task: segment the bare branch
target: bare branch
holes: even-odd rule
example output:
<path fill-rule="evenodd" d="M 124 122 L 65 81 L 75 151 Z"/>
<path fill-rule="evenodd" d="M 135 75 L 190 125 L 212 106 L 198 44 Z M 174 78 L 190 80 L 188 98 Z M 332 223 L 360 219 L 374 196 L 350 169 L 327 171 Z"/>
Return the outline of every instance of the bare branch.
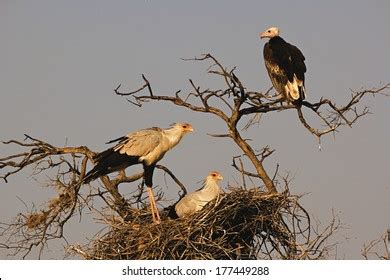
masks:
<path fill-rule="evenodd" d="M 365 95 L 374 95 L 378 94 L 387 96 L 386 90 L 390 89 L 390 82 L 381 87 L 376 89 L 366 89 L 359 91 L 353 91 L 350 99 L 345 106 L 338 107 L 332 100 L 321 98 L 319 102 L 315 103 L 304 101 L 302 105 L 314 112 L 325 125 L 325 129 L 321 131 L 309 125 L 304 116 L 301 108 L 297 108 L 299 120 L 310 133 L 314 135 L 319 139 L 325 134 L 336 132 L 339 127 L 346 125 L 350 127 L 360 118 L 370 113 L 368 108 L 365 106 L 360 109 L 357 106 Z M 322 106 L 328 106 L 329 110 L 325 115 L 320 109 Z"/>
<path fill-rule="evenodd" d="M 166 167 L 162 165 L 156 165 L 156 168 L 160 169 L 167 173 L 175 182 L 181 189 L 183 192 L 183 196 L 187 194 L 187 191 L 185 187 L 181 181 L 179 181 L 177 177 Z"/>
<path fill-rule="evenodd" d="M 390 229 L 388 229 L 386 233 L 379 238 L 375 240 L 371 241 L 366 245 L 365 243 L 362 250 L 362 255 L 366 260 L 371 259 L 371 256 L 377 259 L 390 260 Z"/>

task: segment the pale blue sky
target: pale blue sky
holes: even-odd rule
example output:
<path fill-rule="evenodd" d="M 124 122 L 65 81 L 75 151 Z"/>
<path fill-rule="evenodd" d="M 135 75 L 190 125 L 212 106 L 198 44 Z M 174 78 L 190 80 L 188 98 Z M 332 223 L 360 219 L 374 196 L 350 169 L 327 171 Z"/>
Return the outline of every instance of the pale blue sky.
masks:
<path fill-rule="evenodd" d="M 112 90 L 120 83 L 127 89 L 138 87 L 142 82 L 140 74 L 145 73 L 157 94 L 171 94 L 179 89 L 188 90 L 188 77 L 205 87 L 219 85 L 205 74 L 206 64 L 186 62 L 179 59 L 210 52 L 228 67 L 237 66 L 237 73 L 248 88 L 259 91 L 268 89 L 271 85 L 263 63 L 262 48 L 265 41 L 260 41 L 258 33 L 270 26 L 279 26 L 283 38 L 299 47 L 305 55 L 308 69 L 306 80 L 309 101 L 316 101 L 322 96 L 334 99 L 339 105 L 350 96 L 350 89 L 377 86 L 390 81 L 389 30 L 390 2 L 386 1 L 133 1 L 43 1 L 11 1 L 1 0 L 0 5 L 0 121 L 1 139 L 22 139 L 24 133 L 43 139 L 54 145 L 86 145 L 97 151 L 105 149 L 105 142 L 136 129 L 153 126 L 165 127 L 176 121 L 189 121 L 196 130 L 160 162 L 170 167 L 190 189 L 198 189 L 197 183 L 211 170 L 218 170 L 225 176 L 224 187 L 239 177 L 231 167 L 231 156 L 240 153 L 230 140 L 209 138 L 206 133 L 223 133 L 226 129 L 219 120 L 163 104 L 148 104 L 140 110 L 113 94 Z M 373 113 L 360 121 L 353 129 L 343 128 L 335 139 L 331 136 L 323 138 L 322 151 L 318 151 L 318 142 L 299 124 L 294 111 L 264 115 L 260 127 L 253 127 L 245 136 L 250 137 L 256 149 L 268 145 L 276 151 L 266 164 L 271 174 L 278 162 L 283 175 L 290 172 L 295 178 L 290 188 L 293 194 L 309 193 L 303 200 L 305 206 L 316 218 L 324 223 L 330 218 L 332 209 L 338 213 L 345 227 L 337 236 L 338 245 L 337 258 L 361 258 L 360 251 L 364 243 L 381 236 L 389 226 L 390 198 L 389 168 L 390 162 L 389 98 L 369 98 L 365 101 Z M 40 204 L 53 192 L 32 181 L 27 170 L 9 179 L 9 183 L 0 182 L 0 220 L 7 220 L 25 208 L 17 197 Z M 71 242 L 82 242 L 96 230 L 91 223 L 81 224 L 74 222 L 68 230 Z M 45 257 L 62 257 L 61 246 L 55 246 Z M 157 171 L 155 183 L 165 188 L 162 176 Z M 15 151 L 8 147 L 0 146 L 0 155 Z M 174 197 L 176 190 L 173 185 L 167 193 Z M 0 257 L 4 257 L 6 252 L 0 250 Z"/>

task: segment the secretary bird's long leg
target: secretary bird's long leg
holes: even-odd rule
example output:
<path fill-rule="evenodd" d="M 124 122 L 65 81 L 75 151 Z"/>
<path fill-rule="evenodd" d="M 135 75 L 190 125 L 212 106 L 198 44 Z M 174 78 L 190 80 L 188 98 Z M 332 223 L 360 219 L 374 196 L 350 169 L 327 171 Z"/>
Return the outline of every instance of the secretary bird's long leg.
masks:
<path fill-rule="evenodd" d="M 156 203 L 153 192 L 152 187 L 149 187 L 148 185 L 147 190 L 148 194 L 150 203 L 151 210 L 153 222 L 156 224 L 160 224 L 161 219 L 160 221 L 159 211 L 158 211 Z"/>

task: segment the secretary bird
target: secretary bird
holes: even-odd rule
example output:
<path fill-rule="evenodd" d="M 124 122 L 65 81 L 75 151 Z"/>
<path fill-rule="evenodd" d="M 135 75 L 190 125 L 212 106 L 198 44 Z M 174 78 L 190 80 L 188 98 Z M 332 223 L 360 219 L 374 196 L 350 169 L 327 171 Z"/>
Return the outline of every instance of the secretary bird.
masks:
<path fill-rule="evenodd" d="M 185 196 L 176 204 L 175 209 L 177 216 L 180 217 L 188 216 L 196 212 L 201 210 L 206 204 L 214 199 L 218 196 L 220 192 L 220 188 L 218 184 L 219 181 L 223 180 L 222 175 L 218 172 L 214 171 L 210 172 L 204 181 L 204 185 L 203 188 L 197 191 L 190 193 Z"/>
<path fill-rule="evenodd" d="M 107 142 L 107 144 L 118 142 L 115 146 L 108 149 L 98 154 L 94 157 L 95 165 L 93 169 L 88 172 L 82 180 L 82 183 L 88 183 L 102 176 L 109 174 L 113 172 L 122 170 L 130 166 L 142 163 L 144 171 L 143 177 L 146 185 L 151 207 L 152 218 L 154 223 L 160 223 L 160 218 L 152 189 L 153 183 L 152 178 L 156 163 L 164 157 L 165 153 L 177 145 L 185 134 L 193 131 L 193 127 L 188 123 L 175 123 L 170 128 L 164 129 L 155 127 L 144 129 L 130 133 L 126 136 Z"/>

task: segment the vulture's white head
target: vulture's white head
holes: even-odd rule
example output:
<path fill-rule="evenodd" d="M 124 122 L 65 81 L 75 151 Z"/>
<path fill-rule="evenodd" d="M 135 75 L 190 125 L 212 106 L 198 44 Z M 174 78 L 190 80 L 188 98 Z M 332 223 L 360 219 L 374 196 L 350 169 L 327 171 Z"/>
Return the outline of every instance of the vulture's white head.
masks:
<path fill-rule="evenodd" d="M 264 38 L 272 38 L 278 36 L 279 36 L 279 29 L 276 27 L 271 27 L 269 28 L 263 32 L 260 33 L 260 37 L 261 39 Z"/>
<path fill-rule="evenodd" d="M 213 171 L 211 172 L 210 172 L 206 178 L 206 181 L 213 181 L 218 182 L 222 180 L 223 180 L 223 176 L 218 172 L 217 171 Z"/>

